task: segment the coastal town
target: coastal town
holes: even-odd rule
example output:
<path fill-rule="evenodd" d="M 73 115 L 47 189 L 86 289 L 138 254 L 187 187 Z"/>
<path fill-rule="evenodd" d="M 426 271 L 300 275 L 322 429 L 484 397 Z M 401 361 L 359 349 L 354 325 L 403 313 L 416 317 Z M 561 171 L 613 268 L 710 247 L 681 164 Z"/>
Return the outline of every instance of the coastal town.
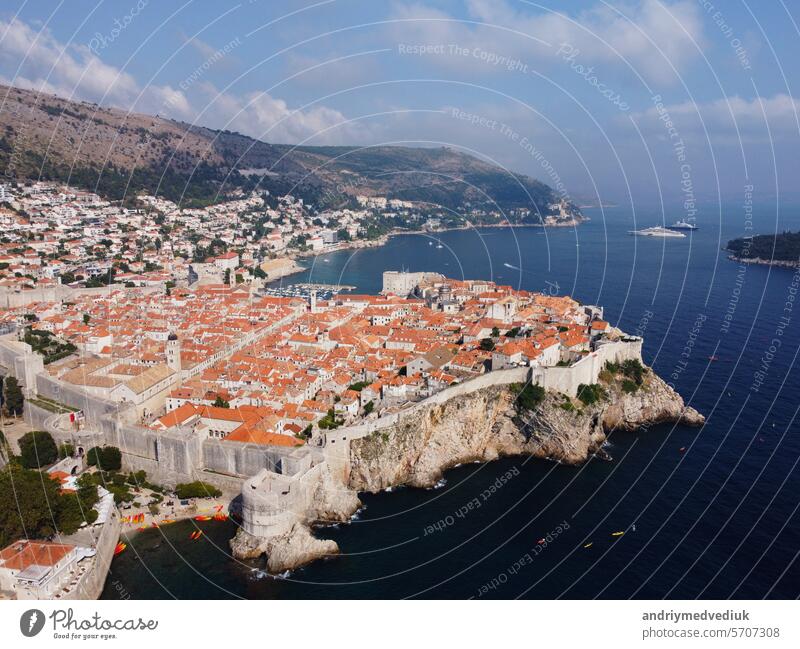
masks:
<path fill-rule="evenodd" d="M 323 195 L 317 205 L 309 205 L 289 194 L 277 197 L 266 192 L 234 190 L 215 203 L 202 207 L 181 207 L 161 197 L 138 195 L 129 206 L 103 199 L 95 193 L 51 182 L 0 184 L 0 290 L 24 293 L 36 289 L 42 291 L 59 286 L 82 288 L 117 284 L 127 287 L 163 287 L 201 283 L 246 284 L 277 279 L 302 269 L 296 261 L 304 256 L 355 246 L 378 245 L 392 232 L 434 230 L 477 223 L 507 223 L 509 218 L 523 222 L 531 212 L 520 207 L 506 214 L 474 207 L 458 218 L 432 205 L 377 196 L 337 194 L 333 196 Z M 541 222 L 553 226 L 574 224 L 581 214 L 572 204 L 562 200 L 550 206 L 551 212 Z M 6 298 L 4 307 L 14 302 L 14 298 Z"/>
<path fill-rule="evenodd" d="M 604 320 L 601 307 L 582 305 L 569 297 L 535 293 L 479 279 L 459 280 L 428 272 L 386 271 L 380 295 L 360 295 L 338 287 L 308 286 L 306 291 L 275 291 L 268 283 L 298 270 L 300 257 L 373 240 L 375 220 L 390 214 L 419 219 L 413 204 L 359 195 L 355 208 L 318 213 L 289 196 L 248 195 L 200 209 L 180 209 L 171 202 L 143 195 L 136 209 L 110 203 L 95 195 L 46 182 L 2 187 L 0 214 L 3 224 L 0 289 L 5 299 L 0 315 L 5 415 L 2 461 L 6 471 L 40 469 L 53 480 L 59 497 L 81 510 L 68 522 L 43 527 L 42 538 L 20 538 L 12 533 L 0 554 L 0 591 L 7 597 L 96 597 L 113 554 L 125 551 L 119 534 L 188 517 L 227 519 L 231 497 L 216 499 L 256 473 L 261 485 L 286 479 L 290 459 L 304 468 L 290 479 L 303 481 L 318 467 L 339 465 L 326 454 L 351 431 L 384 424 L 439 395 L 485 375 L 573 367 L 605 345 L 627 344 L 631 339 Z M 183 448 L 198 443 L 209 455 L 213 447 L 256 449 L 256 464 L 219 468 L 211 456 L 189 470 L 163 469 L 169 439 Z M 430 217 L 419 226 L 436 229 L 443 224 Z M 257 471 L 264 462 L 274 467 L 266 477 Z M 108 421 L 117 429 L 114 437 L 102 432 Z M 204 472 L 203 481 L 190 480 L 198 468 Z M 36 457 L 25 457 L 31 443 Z"/>

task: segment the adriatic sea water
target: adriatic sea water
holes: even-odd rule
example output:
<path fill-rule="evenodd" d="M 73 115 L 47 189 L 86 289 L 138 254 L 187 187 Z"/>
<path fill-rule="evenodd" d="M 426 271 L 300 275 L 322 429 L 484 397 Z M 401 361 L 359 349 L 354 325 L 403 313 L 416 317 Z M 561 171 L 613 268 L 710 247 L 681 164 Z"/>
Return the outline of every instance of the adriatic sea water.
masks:
<path fill-rule="evenodd" d="M 584 210 L 593 220 L 574 229 L 492 228 L 393 237 L 384 247 L 339 252 L 317 257 L 308 271 L 283 281 L 356 284 L 358 292 L 379 292 L 383 270 L 432 270 L 458 278 L 486 278 L 515 287 L 564 294 L 604 307 L 606 318 L 627 331 L 645 336 L 644 359 L 708 419 L 703 429 L 666 425 L 635 433 L 613 433 L 607 446 L 613 462 L 594 459 L 577 468 L 525 458 L 462 466 L 447 472 L 443 486 L 430 490 L 404 488 L 362 498 L 366 507 L 351 524 L 319 529 L 317 535 L 336 540 L 343 554 L 278 578 L 267 576 L 260 561 L 242 562 L 231 559 L 227 543 L 236 530 L 234 522 L 186 522 L 142 532 L 113 563 L 103 596 L 141 598 L 796 598 L 800 593 L 800 425 L 797 417 L 800 406 L 800 313 L 791 270 L 758 266 L 742 268 L 721 250 L 727 240 L 745 233 L 743 209 L 735 205 L 703 208 L 698 218 L 700 230 L 678 240 L 634 237 L 627 230 L 661 223 L 660 210 L 613 208 Z M 756 209 L 752 230 L 763 233 L 800 228 L 800 210 L 796 205 Z M 207 533 L 198 543 L 187 537 L 197 525 Z M 677 208 L 665 216 L 668 223 L 682 216 Z"/>

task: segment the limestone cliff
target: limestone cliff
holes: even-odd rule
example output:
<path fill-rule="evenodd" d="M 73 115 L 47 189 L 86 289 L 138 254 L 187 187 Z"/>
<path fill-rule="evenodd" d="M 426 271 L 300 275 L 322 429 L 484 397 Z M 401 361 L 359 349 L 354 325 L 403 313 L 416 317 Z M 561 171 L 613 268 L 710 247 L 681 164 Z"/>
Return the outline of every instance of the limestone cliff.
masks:
<path fill-rule="evenodd" d="M 582 462 L 600 449 L 609 430 L 635 430 L 658 423 L 679 421 L 691 425 L 701 425 L 705 419 L 692 408 L 686 408 L 681 397 L 651 371 L 646 371 L 641 386 L 631 387 L 627 380 L 628 393 L 623 388 L 624 378 L 607 373 L 601 383 L 604 395 L 592 406 L 558 393 L 548 393 L 536 407 L 529 411 L 518 407 L 515 386 L 497 386 L 478 391 L 420 410 L 397 425 L 351 443 L 351 467 L 349 486 L 356 491 L 376 492 L 399 484 L 429 488 L 440 479 L 444 470 L 456 464 L 478 460 L 487 461 L 503 456 L 526 454 L 573 464 Z"/>
<path fill-rule="evenodd" d="M 235 557 L 252 559 L 266 552 L 270 572 L 284 572 L 340 551 L 335 541 L 314 539 L 310 527 L 316 522 L 345 522 L 359 506 L 358 491 L 377 492 L 396 485 L 432 487 L 447 469 L 459 463 L 494 460 L 502 456 L 529 455 L 577 465 L 600 451 L 609 430 L 639 431 L 657 423 L 678 422 L 700 426 L 705 420 L 695 409 L 685 407 L 683 399 L 652 371 L 638 367 L 641 372 L 635 382 L 621 372 L 602 371 L 593 399 L 576 399 L 557 392 L 538 393 L 533 401 L 520 399 L 521 385 L 491 385 L 408 411 L 397 423 L 350 442 L 349 477 L 346 484 L 335 478 L 327 465 L 321 465 L 299 478 L 296 487 L 308 496 L 301 508 L 291 508 L 281 524 L 272 526 L 258 538 L 241 528 L 230 544 Z M 253 498 L 250 490 L 244 489 L 242 497 Z"/>

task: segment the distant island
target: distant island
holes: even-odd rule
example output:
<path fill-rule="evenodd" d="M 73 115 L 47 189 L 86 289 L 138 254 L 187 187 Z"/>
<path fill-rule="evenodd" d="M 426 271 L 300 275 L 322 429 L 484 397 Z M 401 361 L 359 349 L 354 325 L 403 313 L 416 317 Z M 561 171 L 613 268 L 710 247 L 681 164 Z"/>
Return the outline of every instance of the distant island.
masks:
<path fill-rule="evenodd" d="M 736 261 L 759 264 L 794 268 L 800 266 L 800 232 L 783 232 L 778 234 L 762 235 L 733 239 L 728 242 L 726 249 L 730 253 L 729 258 Z"/>

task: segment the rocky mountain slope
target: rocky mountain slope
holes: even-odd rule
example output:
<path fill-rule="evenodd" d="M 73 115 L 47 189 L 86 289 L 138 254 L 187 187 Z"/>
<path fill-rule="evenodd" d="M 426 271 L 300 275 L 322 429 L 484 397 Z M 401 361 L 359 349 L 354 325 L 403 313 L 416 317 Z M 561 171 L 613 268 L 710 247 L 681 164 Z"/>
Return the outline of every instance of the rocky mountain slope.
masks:
<path fill-rule="evenodd" d="M 207 202 L 233 188 L 258 186 L 279 194 L 288 192 L 329 208 L 344 204 L 353 196 L 360 194 L 427 202 L 455 209 L 470 204 L 495 208 L 527 207 L 535 214 L 550 215 L 549 204 L 559 199 L 548 186 L 524 175 L 510 173 L 484 161 L 449 148 L 373 147 L 296 147 L 270 144 L 236 133 L 194 126 L 156 116 L 145 115 L 0 85 L 0 169 L 7 178 L 60 180 L 119 199 L 143 190 L 190 204 Z"/>

